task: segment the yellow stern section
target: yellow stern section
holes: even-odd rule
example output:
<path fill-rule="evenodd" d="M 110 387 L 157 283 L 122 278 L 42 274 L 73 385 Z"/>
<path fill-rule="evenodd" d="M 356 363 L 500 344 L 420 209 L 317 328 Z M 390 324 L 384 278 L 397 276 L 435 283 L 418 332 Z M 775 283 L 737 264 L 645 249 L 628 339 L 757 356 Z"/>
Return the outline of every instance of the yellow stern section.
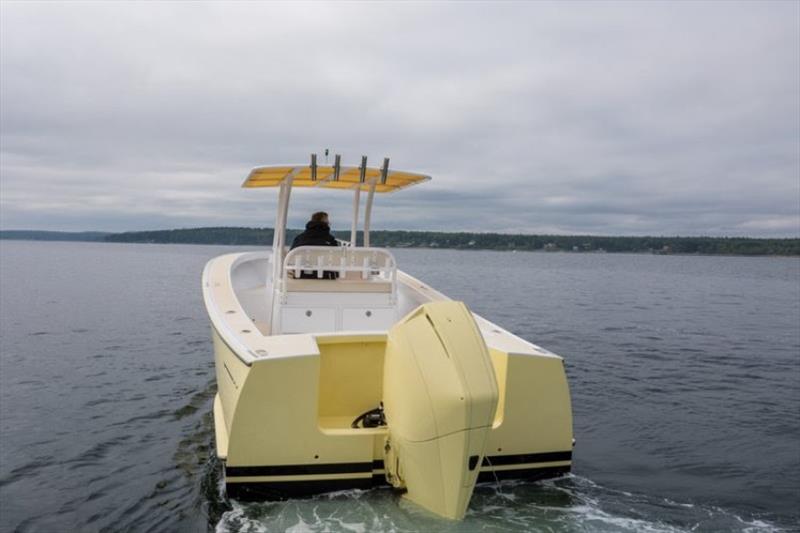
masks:
<path fill-rule="evenodd" d="M 300 355 L 263 357 L 247 365 L 214 329 L 213 333 L 218 389 L 214 404 L 217 455 L 224 460 L 226 486 L 232 498 L 274 499 L 356 487 L 366 488 L 382 482 L 384 474 L 393 485 L 407 489 L 406 498 L 442 516 L 457 519 L 464 515 L 476 481 L 491 481 L 508 477 L 533 479 L 556 476 L 570 470 L 572 446 L 572 417 L 569 393 L 562 359 L 550 353 L 537 353 L 519 344 L 485 342 L 470 311 L 461 302 L 445 301 L 424 304 L 398 323 L 387 335 L 342 334 L 285 336 Z M 351 421 L 384 401 L 389 426 L 373 428 L 351 428 Z"/>

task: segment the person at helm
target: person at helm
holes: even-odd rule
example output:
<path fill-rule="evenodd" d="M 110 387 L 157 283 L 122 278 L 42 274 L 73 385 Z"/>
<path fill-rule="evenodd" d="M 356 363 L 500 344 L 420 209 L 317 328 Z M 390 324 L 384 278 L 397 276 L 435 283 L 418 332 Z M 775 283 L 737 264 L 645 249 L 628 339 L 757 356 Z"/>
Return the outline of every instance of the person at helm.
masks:
<path fill-rule="evenodd" d="M 306 223 L 305 230 L 294 238 L 290 249 L 293 249 L 302 246 L 338 246 L 338 242 L 332 234 L 329 225 L 329 218 L 327 213 L 321 211 L 313 214 L 309 222 Z"/>
<path fill-rule="evenodd" d="M 332 234 L 330 230 L 328 214 L 321 211 L 313 214 L 310 221 L 305 225 L 305 230 L 294 238 L 290 249 L 305 246 L 339 246 L 338 242 Z M 301 279 L 318 279 L 315 272 L 303 270 L 301 274 Z M 323 279 L 334 279 L 338 278 L 338 272 L 324 271 Z"/>

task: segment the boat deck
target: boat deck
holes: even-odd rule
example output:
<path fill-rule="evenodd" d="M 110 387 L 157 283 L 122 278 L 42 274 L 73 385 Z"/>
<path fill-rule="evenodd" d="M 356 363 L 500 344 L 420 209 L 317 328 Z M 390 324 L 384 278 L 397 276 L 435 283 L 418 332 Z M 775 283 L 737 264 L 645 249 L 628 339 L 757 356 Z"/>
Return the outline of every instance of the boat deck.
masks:
<path fill-rule="evenodd" d="M 352 339 L 354 334 L 370 339 L 383 336 L 394 323 L 423 303 L 450 299 L 423 282 L 401 271 L 397 270 L 397 295 L 390 313 L 376 327 L 344 328 L 339 324 L 329 329 L 321 328 L 306 332 L 272 332 L 273 292 L 269 279 L 270 264 L 270 252 L 250 252 L 221 256 L 208 265 L 203 277 L 211 290 L 207 292 L 211 309 L 217 309 L 217 313 L 209 313 L 215 328 L 224 342 L 248 364 L 261 358 L 297 356 L 318 353 L 315 338 L 321 335 L 327 337 L 340 335 Z M 376 302 L 373 298 L 388 294 L 387 282 L 372 281 L 296 279 L 291 281 L 292 288 L 300 288 L 294 294 L 301 318 L 306 315 L 313 319 L 312 309 L 331 309 L 345 307 L 345 312 L 352 309 L 380 318 L 385 306 L 380 305 L 369 307 Z M 513 354 L 558 357 L 554 354 L 513 334 L 478 315 L 473 314 L 488 347 Z"/>

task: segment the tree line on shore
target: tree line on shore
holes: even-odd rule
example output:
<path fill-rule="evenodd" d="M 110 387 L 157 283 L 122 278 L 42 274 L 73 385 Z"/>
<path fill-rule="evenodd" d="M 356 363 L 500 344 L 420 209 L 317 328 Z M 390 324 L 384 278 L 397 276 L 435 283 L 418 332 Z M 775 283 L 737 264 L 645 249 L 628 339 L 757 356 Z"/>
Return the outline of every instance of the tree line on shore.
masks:
<path fill-rule="evenodd" d="M 700 237 L 606 236 L 572 235 L 532 235 L 510 234 L 388 230 L 372 230 L 370 234 L 371 246 L 396 248 L 436 248 L 489 250 L 550 251 L 609 253 L 705 254 L 714 255 L 800 255 L 800 239 L 792 238 Z M 131 232 L 108 234 L 103 239 L 108 242 L 173 243 L 241 245 L 271 245 L 273 237 L 273 228 L 221 227 Z M 301 230 L 289 230 L 287 242 L 291 240 Z M 338 236 L 349 240 L 349 232 L 344 235 L 340 232 Z M 363 236 L 359 231 L 359 243 L 363 243 Z"/>
<path fill-rule="evenodd" d="M 701 237 L 546 235 L 386 230 L 374 230 L 370 232 L 372 246 L 395 248 L 434 248 L 521 251 L 554 251 L 593 253 L 638 253 L 728 255 L 767 255 L 800 256 L 800 238 Z M 91 232 L 65 232 L 14 230 L 0 230 L 0 239 L 9 239 L 143 243 L 271 246 L 273 237 L 273 228 L 223 227 L 199 228 L 113 233 Z M 288 232 L 288 243 L 300 230 L 290 230 Z M 349 240 L 350 232 L 339 232 L 338 236 Z M 363 245 L 363 236 L 359 231 L 359 243 Z"/>

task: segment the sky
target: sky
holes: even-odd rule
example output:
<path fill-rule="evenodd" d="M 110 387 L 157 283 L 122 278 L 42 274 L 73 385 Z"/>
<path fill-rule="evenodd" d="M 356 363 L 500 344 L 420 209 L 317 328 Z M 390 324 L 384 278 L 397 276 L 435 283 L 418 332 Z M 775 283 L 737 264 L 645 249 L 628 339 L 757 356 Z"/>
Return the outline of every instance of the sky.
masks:
<path fill-rule="evenodd" d="M 372 228 L 569 234 L 800 237 L 800 1 L 766 2 L 365 3 L 0 2 L 0 229 L 117 231 L 209 226 L 273 226 L 277 191 L 239 188 L 250 169 L 258 165 L 308 162 L 311 152 L 341 153 L 344 164 L 356 165 L 365 154 L 374 164 L 389 156 L 392 168 L 432 174 L 432 182 L 393 194 L 376 196 Z M 334 229 L 350 228 L 351 195 L 335 191 L 299 190 L 293 196 L 289 225 L 299 228 L 316 209 L 331 212 Z"/>

